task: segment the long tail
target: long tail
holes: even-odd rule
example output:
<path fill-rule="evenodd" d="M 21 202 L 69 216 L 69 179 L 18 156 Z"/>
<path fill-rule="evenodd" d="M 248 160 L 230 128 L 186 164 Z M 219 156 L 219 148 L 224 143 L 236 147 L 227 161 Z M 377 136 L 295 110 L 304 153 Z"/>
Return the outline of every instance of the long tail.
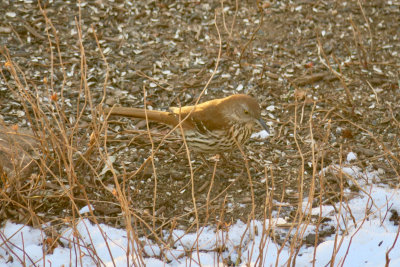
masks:
<path fill-rule="evenodd" d="M 175 126 L 179 123 L 179 119 L 172 113 L 163 111 L 151 110 L 146 110 L 138 108 L 126 107 L 114 107 L 110 108 L 105 108 L 103 112 L 107 115 L 114 115 L 118 116 L 138 118 L 142 119 L 146 119 L 146 112 L 148 120 L 165 124 Z"/>

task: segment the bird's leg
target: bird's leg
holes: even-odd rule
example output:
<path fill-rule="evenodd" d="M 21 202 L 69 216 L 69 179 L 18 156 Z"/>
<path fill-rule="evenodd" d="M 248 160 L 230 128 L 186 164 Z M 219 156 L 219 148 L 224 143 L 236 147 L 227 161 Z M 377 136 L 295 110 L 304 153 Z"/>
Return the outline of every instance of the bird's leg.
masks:
<path fill-rule="evenodd" d="M 235 157 L 233 151 L 227 152 L 228 153 L 227 157 L 222 154 L 221 155 L 222 161 L 222 165 L 238 168 L 243 166 L 243 164 L 241 164 L 237 163 L 238 157 Z"/>
<path fill-rule="evenodd" d="M 203 161 L 203 165 L 207 166 L 211 171 L 213 168 L 208 162 L 208 161 L 205 157 L 203 153 L 199 153 L 199 155 L 202 161 Z"/>
<path fill-rule="evenodd" d="M 210 169 L 211 173 L 214 173 L 216 169 L 215 165 L 219 163 L 217 162 L 220 162 L 220 158 L 222 157 L 222 154 L 216 154 L 208 160 L 206 158 L 203 153 L 199 153 L 200 156 L 203 162 L 203 166 L 206 166 Z M 210 164 L 210 161 L 216 162 L 214 164 Z M 218 172 L 217 170 L 217 174 L 222 174 Z"/>

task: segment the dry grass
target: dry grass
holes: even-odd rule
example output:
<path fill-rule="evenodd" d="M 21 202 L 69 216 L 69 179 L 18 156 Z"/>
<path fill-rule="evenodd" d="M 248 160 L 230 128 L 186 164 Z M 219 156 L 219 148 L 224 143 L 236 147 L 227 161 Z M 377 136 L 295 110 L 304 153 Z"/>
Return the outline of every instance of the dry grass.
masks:
<path fill-rule="evenodd" d="M 25 74 L 24 66 L 20 66 L 13 60 L 6 47 L 1 50 L 3 64 L 1 74 L 9 89 L 24 107 L 25 118 L 29 123 L 30 129 L 19 129 L 15 126 L 1 126 L 0 139 L 10 139 L 7 143 L 0 143 L 1 158 L 0 219 L 11 218 L 20 223 L 43 229 L 47 236 L 46 253 L 50 253 L 59 245 L 60 231 L 66 225 L 75 230 L 74 242 L 83 244 L 76 227 L 77 223 L 86 217 L 96 226 L 101 222 L 125 228 L 130 242 L 127 254 L 139 265 L 144 265 L 145 252 L 142 247 L 153 242 L 158 245 L 161 251 L 160 259 L 167 260 L 166 252 L 178 242 L 164 238 L 163 229 L 170 233 L 182 227 L 182 217 L 187 222 L 183 227 L 188 233 L 195 231 L 200 235 L 204 226 L 212 225 L 217 233 L 227 231 L 231 226 L 231 221 L 225 218 L 228 208 L 227 191 L 238 181 L 238 177 L 216 195 L 214 191 L 220 165 L 218 161 L 210 162 L 213 170 L 208 181 L 199 189 L 196 167 L 192 165 L 192 156 L 183 138 L 185 152 L 183 157 L 190 177 L 186 189 L 190 191 L 190 204 L 176 216 L 165 218 L 158 203 L 160 198 L 165 198 L 160 191 L 158 164 L 155 159 L 172 132 L 160 137 L 153 133 L 150 126 L 146 121 L 147 142 L 151 145 L 149 155 L 134 173 L 114 168 L 115 157 L 109 149 L 111 141 L 108 118 L 104 118 L 101 109 L 107 97 L 108 65 L 94 28 L 93 36 L 98 48 L 98 58 L 102 59 L 104 68 L 103 95 L 100 102 L 93 99 L 91 89 L 88 83 L 86 53 L 82 38 L 80 15 L 76 21 L 77 40 L 80 48 L 79 77 L 69 77 L 66 72 L 58 37 L 58 32 L 42 9 L 42 14 L 46 22 L 47 38 L 51 53 L 49 74 L 62 73 L 63 80 L 54 82 L 51 75 L 38 84 L 31 82 Z M 287 123 L 291 125 L 293 141 L 297 150 L 294 156 L 302 162 L 297 166 L 296 192 L 288 222 L 284 224 L 274 224 L 274 219 L 286 216 L 288 207 L 286 184 L 276 180 L 276 169 L 269 165 L 249 159 L 244 148 L 239 147 L 244 173 L 250 194 L 249 208 L 244 221 L 248 229 L 241 238 L 261 232 L 263 242 L 259 251 L 267 250 L 269 237 L 282 249 L 289 246 L 291 253 L 288 265 L 295 265 L 299 250 L 304 244 L 317 246 L 326 235 L 334 234 L 336 252 L 340 247 L 347 229 L 340 229 L 340 218 L 344 210 L 348 211 L 348 201 L 351 195 L 345 193 L 349 180 L 353 180 L 352 193 L 360 191 L 369 194 L 366 190 L 342 171 L 344 150 L 341 144 L 332 149 L 329 139 L 333 123 L 342 123 L 368 137 L 376 148 L 380 148 L 375 155 L 389 164 L 392 172 L 398 177 L 398 146 L 387 147 L 381 138 L 351 117 L 357 104 L 354 94 L 348 86 L 349 80 L 339 67 L 344 65 L 334 55 L 330 56 L 325 53 L 320 39 L 318 38 L 319 61 L 326 66 L 326 74 L 337 78 L 343 86 L 347 102 L 347 107 L 332 106 L 328 109 L 316 111 L 318 102 L 308 98 L 296 81 L 292 84 L 297 90 L 290 107 L 294 111 Z M 317 233 L 310 241 L 305 234 L 307 227 L 314 224 L 318 230 L 325 218 L 311 216 L 311 209 L 332 203 L 334 207 L 338 203 L 336 228 L 330 233 Z M 129 185 L 129 179 L 139 179 L 144 170 L 150 170 L 153 203 L 151 207 L 137 207 L 131 203 L 136 193 Z M 196 103 L 208 88 L 217 71 L 221 56 L 223 38 L 217 25 L 223 21 L 226 36 L 232 39 L 232 30 L 235 26 L 235 17 L 228 26 L 223 14 L 217 12 L 215 17 L 219 48 L 214 69 L 200 93 Z M 68 105 L 64 98 L 64 85 L 71 79 L 80 80 L 77 105 Z M 255 176 L 251 168 L 256 164 L 264 177 L 264 195 L 260 197 L 254 191 Z M 360 65 L 365 68 L 370 64 L 368 55 L 373 47 L 372 41 L 370 48 L 356 44 Z M 227 245 L 221 240 L 220 246 L 214 249 L 220 254 L 219 260 L 224 264 L 237 265 L 241 262 L 231 262 L 225 257 L 221 257 Z M 362 44 L 365 39 L 355 22 L 351 21 L 355 43 Z M 255 35 L 242 46 L 239 62 L 243 60 Z M 326 155 L 330 156 L 328 160 L 338 162 L 338 168 L 330 172 L 320 171 L 329 166 Z M 182 253 L 181 257 L 201 252 L 197 242 L 193 247 Z M 93 247 L 91 258 L 100 265 L 101 260 Z M 370 215 L 367 205 L 365 218 L 360 222 L 355 222 L 360 228 Z M 263 221 L 262 229 L 254 228 L 253 220 Z M 83 215 L 78 211 L 84 206 L 89 206 L 89 212 Z M 260 24 L 255 26 L 256 33 L 262 25 L 264 15 L 260 15 Z M 278 139 L 286 123 L 281 123 L 277 132 Z M 0 236 L 0 244 L 7 246 L 9 241 Z M 330 265 L 335 266 L 337 262 L 333 251 Z M 255 264 L 262 264 L 264 260 L 261 253 Z M 398 129 L 399 124 L 392 112 L 392 120 Z M 236 248 L 239 256 L 245 243 Z M 385 215 L 389 209 L 378 208 Z M 140 241 L 138 237 L 146 237 L 148 241 Z M 147 90 L 144 86 L 142 95 L 146 96 Z M 309 200 L 304 208 L 304 196 Z M 314 125 L 326 125 L 325 129 Z M 279 229 L 285 229 L 283 237 Z M 393 182 L 398 189 L 398 180 Z M 107 183 L 103 182 L 107 172 Z M 201 196 L 198 191 L 205 191 Z M 370 205 L 374 205 L 372 198 Z"/>

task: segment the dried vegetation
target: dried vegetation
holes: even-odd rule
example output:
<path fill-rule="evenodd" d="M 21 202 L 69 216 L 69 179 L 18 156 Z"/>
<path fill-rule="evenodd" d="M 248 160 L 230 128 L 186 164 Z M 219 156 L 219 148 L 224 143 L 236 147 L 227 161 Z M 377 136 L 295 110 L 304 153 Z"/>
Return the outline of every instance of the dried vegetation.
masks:
<path fill-rule="evenodd" d="M 91 220 L 129 229 L 140 236 L 146 236 L 162 244 L 162 230 L 184 229 L 190 232 L 203 225 L 210 224 L 222 229 L 239 219 L 245 221 L 274 217 L 286 217 L 288 224 L 270 232 L 278 243 L 299 247 L 302 242 L 317 244 L 319 238 L 303 237 L 296 227 L 304 223 L 324 224 L 324 218 L 307 217 L 297 208 L 308 195 L 313 206 L 345 201 L 361 189 L 355 185 L 350 187 L 342 173 L 334 167 L 347 165 L 346 156 L 351 151 L 359 157 L 351 164 L 380 175 L 366 183 L 384 183 L 398 187 L 400 110 L 399 65 L 400 48 L 399 37 L 400 10 L 398 1 L 276 1 L 272 3 L 244 1 L 83 1 L 80 5 L 66 1 L 27 1 L 13 3 L 1 2 L 0 44 L 1 50 L 0 108 L 1 112 L 0 157 L 2 170 L 0 194 L 0 218 L 33 225 L 50 222 L 47 230 L 55 236 L 59 230 L 83 215 Z M 207 167 L 196 154 L 191 156 L 191 166 L 181 141 L 173 135 L 163 138 L 169 130 L 151 123 L 149 133 L 146 123 L 110 117 L 107 123 L 101 115 L 101 107 L 116 105 L 166 109 L 170 106 L 192 104 L 203 93 L 201 101 L 241 92 L 256 96 L 263 107 L 263 115 L 270 122 L 273 135 L 268 140 L 253 139 L 244 149 L 244 154 L 238 151 L 219 161 L 210 160 Z M 78 210 L 89 203 L 94 207 L 89 214 L 79 215 Z M 335 229 L 322 230 L 318 237 L 333 234 Z"/>

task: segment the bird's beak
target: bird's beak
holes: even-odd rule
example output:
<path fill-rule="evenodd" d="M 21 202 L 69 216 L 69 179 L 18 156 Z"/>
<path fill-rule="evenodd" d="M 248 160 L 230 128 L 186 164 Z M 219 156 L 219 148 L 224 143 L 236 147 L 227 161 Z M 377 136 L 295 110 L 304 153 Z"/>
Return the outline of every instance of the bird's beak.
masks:
<path fill-rule="evenodd" d="M 269 135 L 268 125 L 267 127 L 267 125 L 264 121 L 263 119 L 262 121 L 262 118 L 258 119 L 257 121 L 265 130 Z"/>

